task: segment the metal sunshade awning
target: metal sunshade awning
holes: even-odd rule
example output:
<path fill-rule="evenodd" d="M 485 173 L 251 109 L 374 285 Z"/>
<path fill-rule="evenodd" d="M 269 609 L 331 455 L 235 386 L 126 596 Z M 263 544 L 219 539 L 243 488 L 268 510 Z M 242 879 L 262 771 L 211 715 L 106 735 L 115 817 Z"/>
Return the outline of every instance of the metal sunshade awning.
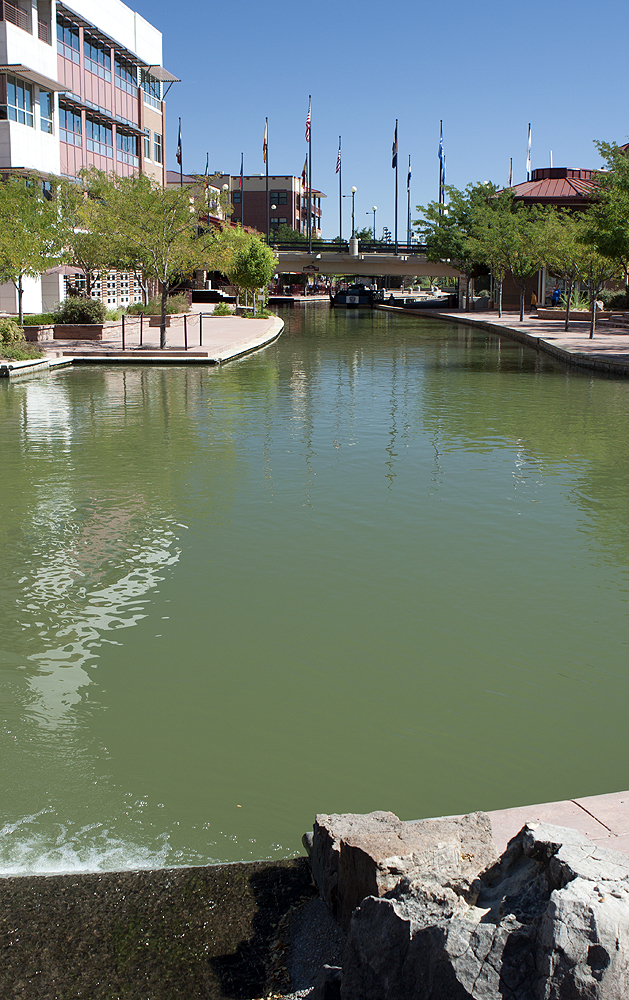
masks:
<path fill-rule="evenodd" d="M 38 85 L 41 88 L 49 91 L 60 92 L 64 92 L 68 89 L 58 82 L 44 75 L 21 64 L 0 65 L 0 73 L 7 73 L 18 76 Z"/>

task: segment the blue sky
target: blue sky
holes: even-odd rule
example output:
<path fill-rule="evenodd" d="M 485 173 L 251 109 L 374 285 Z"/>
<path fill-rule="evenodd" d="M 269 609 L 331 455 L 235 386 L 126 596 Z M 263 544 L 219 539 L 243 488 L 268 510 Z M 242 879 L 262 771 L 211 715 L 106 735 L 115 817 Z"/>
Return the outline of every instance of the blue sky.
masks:
<path fill-rule="evenodd" d="M 395 118 L 399 119 L 400 190 L 399 211 L 400 239 L 406 224 L 406 165 L 412 156 L 412 206 L 437 198 L 439 121 L 443 121 L 448 183 L 461 187 L 477 179 L 506 183 L 512 156 L 515 183 L 525 179 L 527 128 L 532 123 L 532 168 L 548 165 L 551 148 L 555 166 L 591 167 L 601 165 L 593 139 L 624 142 L 628 135 L 626 56 L 629 12 L 622 0 L 601 0 L 595 9 L 583 0 L 516 3 L 511 0 L 430 4 L 396 0 L 384 4 L 369 0 L 321 0 L 315 4 L 271 0 L 213 7 L 200 0 L 181 0 L 177 6 L 162 0 L 126 0 L 164 33 L 164 65 L 183 80 L 172 87 L 167 99 L 167 163 L 174 170 L 178 117 L 182 117 L 184 171 L 203 172 L 208 151 L 211 170 L 238 173 L 242 151 L 246 173 L 263 172 L 262 144 L 265 115 L 269 118 L 269 173 L 301 174 L 305 155 L 304 126 L 310 92 L 312 96 L 313 185 L 325 192 L 323 232 L 328 239 L 338 234 L 338 179 L 335 172 L 339 133 L 343 142 L 343 191 L 356 186 L 356 227 L 372 224 L 371 206 L 376 203 L 378 235 L 383 225 L 394 228 L 394 186 L 391 151 Z M 344 201 L 344 235 L 348 235 L 350 198 Z"/>

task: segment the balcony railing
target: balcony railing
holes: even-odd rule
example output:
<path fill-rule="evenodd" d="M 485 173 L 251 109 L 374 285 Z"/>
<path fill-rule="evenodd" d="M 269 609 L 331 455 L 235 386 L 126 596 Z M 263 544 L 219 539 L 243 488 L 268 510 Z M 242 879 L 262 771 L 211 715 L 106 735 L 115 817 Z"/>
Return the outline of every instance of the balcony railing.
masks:
<path fill-rule="evenodd" d="M 15 6 L 6 0 L 4 0 L 4 19 L 10 22 L 24 30 L 29 32 L 29 21 L 28 14 L 18 7 Z"/>
<path fill-rule="evenodd" d="M 38 20 L 38 39 L 49 44 L 50 44 L 49 26 L 46 21 Z"/>

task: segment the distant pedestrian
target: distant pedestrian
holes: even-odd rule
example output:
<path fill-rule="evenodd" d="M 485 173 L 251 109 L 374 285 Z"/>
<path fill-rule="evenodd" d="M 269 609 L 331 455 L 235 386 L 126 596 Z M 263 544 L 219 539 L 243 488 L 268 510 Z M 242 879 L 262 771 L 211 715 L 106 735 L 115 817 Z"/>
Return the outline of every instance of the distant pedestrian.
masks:
<path fill-rule="evenodd" d="M 531 305 L 530 310 L 531 314 L 537 314 L 537 297 L 534 291 L 531 296 Z"/>
<path fill-rule="evenodd" d="M 557 283 L 553 289 L 551 297 L 551 304 L 553 307 L 558 306 L 561 294 L 559 283 Z"/>

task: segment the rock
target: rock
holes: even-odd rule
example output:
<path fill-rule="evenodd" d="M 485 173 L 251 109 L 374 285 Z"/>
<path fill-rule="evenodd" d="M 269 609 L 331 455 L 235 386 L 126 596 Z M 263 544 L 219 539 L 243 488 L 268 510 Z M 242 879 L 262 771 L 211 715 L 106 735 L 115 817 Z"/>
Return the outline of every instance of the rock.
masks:
<path fill-rule="evenodd" d="M 390 812 L 375 812 L 364 816 L 352 814 L 316 816 L 312 837 L 306 835 L 304 842 L 309 850 L 313 876 L 325 901 L 343 928 L 347 928 L 354 908 L 367 896 L 381 897 L 390 892 L 404 879 L 416 878 L 427 872 L 444 884 L 454 879 L 460 891 L 472 902 L 477 888 L 476 881 L 480 872 L 496 859 L 489 817 L 480 812 L 463 817 L 404 822 Z"/>
<path fill-rule="evenodd" d="M 340 1000 L 341 996 L 341 991 L 342 971 L 341 967 L 332 966 L 325 964 L 321 968 L 317 977 L 311 998 L 311 1000 Z"/>
<path fill-rule="evenodd" d="M 363 900 L 352 916 L 343 961 L 341 1000 L 545 1000 L 620 1000 L 629 996 L 629 858 L 595 845 L 574 831 L 539 823 L 527 826 L 512 840 L 500 861 L 481 874 L 478 900 L 470 900 L 467 878 L 444 880 L 442 866 L 413 878 L 404 878 L 383 897 L 373 895 Z"/>

